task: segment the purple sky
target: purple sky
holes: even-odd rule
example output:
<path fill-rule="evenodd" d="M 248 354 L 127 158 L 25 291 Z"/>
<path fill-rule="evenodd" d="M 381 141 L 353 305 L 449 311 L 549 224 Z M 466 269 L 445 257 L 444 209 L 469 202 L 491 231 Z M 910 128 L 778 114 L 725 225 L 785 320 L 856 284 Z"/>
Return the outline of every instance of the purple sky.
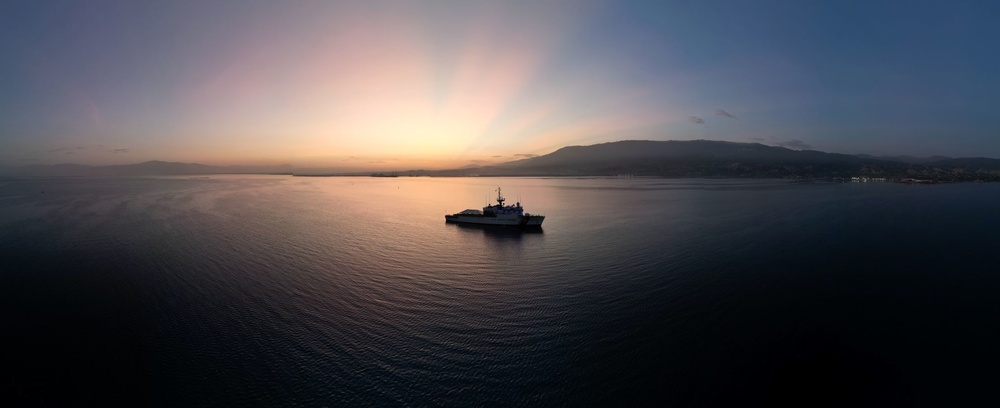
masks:
<path fill-rule="evenodd" d="M 140 2 L 6 1 L 0 8 L 0 164 L 64 163 L 111 164 L 159 159 L 217 164 L 278 164 L 368 167 L 429 168 L 513 160 L 520 154 L 546 154 L 562 146 L 630 139 L 675 140 L 707 139 L 749 142 L 849 153 L 1000 157 L 1000 67 L 998 7 L 995 2 L 834 2 L 772 1 L 582 2 L 536 1 L 401 1 L 397 2 L 195 1 Z"/>

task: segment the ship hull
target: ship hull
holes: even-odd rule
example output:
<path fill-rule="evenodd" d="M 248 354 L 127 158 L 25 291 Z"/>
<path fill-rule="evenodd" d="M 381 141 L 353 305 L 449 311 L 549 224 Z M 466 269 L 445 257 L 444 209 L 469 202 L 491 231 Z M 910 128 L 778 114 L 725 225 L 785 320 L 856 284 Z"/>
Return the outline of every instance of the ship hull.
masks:
<path fill-rule="evenodd" d="M 445 215 L 446 222 L 451 223 L 471 224 L 482 225 L 510 226 L 533 227 L 540 227 L 545 218 L 544 216 L 528 215 L 517 217 L 503 217 L 480 215 L 473 215 L 455 214 L 455 215 Z"/>

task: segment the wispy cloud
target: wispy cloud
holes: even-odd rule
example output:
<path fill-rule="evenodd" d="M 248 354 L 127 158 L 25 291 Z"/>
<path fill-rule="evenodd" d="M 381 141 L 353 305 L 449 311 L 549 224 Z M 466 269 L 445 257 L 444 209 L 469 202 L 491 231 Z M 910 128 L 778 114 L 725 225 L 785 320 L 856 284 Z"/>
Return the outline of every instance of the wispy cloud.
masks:
<path fill-rule="evenodd" d="M 491 157 L 496 158 L 504 157 L 501 155 L 494 155 Z"/>
<path fill-rule="evenodd" d="M 52 153 L 73 154 L 76 150 L 80 150 L 83 148 L 81 147 L 64 147 L 60 148 L 56 148 L 48 150 L 48 153 Z"/>
<path fill-rule="evenodd" d="M 725 117 L 731 119 L 737 119 L 737 117 L 722 109 L 718 109 L 715 111 L 715 115 Z"/>
<path fill-rule="evenodd" d="M 703 118 L 695 116 L 689 116 L 689 121 L 693 123 L 701 125 L 705 124 L 705 120 Z"/>
<path fill-rule="evenodd" d="M 539 156 L 536 154 L 514 154 L 515 158 L 516 157 L 533 158 Z"/>
<path fill-rule="evenodd" d="M 114 149 L 108 150 L 109 152 L 114 153 L 129 153 L 130 151 L 130 149 L 124 148 L 117 148 L 119 149 Z"/>

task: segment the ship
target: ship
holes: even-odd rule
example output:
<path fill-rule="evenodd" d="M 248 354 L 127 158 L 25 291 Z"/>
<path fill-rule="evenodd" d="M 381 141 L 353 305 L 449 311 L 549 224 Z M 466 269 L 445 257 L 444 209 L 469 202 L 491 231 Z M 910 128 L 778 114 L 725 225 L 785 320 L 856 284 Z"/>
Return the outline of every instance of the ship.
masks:
<path fill-rule="evenodd" d="M 532 214 L 525 212 L 519 201 L 514 205 L 504 205 L 505 200 L 499 187 L 497 188 L 497 204 L 484 207 L 481 211 L 474 209 L 469 209 L 450 215 L 445 215 L 446 222 L 451 223 L 456 223 L 486 225 L 532 227 L 540 227 L 545 218 L 544 215 Z"/>

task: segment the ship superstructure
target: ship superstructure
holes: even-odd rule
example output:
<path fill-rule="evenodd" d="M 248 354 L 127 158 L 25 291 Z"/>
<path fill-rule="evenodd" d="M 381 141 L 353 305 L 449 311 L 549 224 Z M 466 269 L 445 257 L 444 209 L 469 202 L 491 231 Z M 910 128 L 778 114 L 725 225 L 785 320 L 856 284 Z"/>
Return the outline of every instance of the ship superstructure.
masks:
<path fill-rule="evenodd" d="M 519 201 L 514 205 L 504 205 L 506 200 L 502 195 L 501 189 L 498 187 L 497 191 L 498 195 L 496 199 L 497 203 L 493 205 L 487 205 L 481 210 L 469 209 L 450 215 L 445 216 L 447 222 L 488 225 L 540 227 L 546 216 L 542 215 L 532 214 L 525 212 Z"/>

